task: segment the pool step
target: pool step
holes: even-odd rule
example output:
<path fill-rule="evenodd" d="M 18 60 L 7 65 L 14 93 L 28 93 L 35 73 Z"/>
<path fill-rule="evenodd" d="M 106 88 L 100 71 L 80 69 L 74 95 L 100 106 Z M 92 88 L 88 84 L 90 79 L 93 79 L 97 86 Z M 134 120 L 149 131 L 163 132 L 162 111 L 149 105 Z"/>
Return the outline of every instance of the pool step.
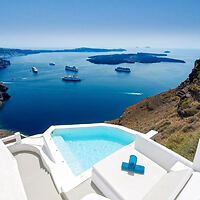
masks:
<path fill-rule="evenodd" d="M 69 166 L 72 171 L 75 175 L 79 174 L 79 172 L 82 172 L 82 167 L 81 169 L 80 163 L 76 158 L 70 149 L 67 144 L 61 136 L 55 136 L 53 139 L 56 145 L 60 151 L 63 157 Z"/>

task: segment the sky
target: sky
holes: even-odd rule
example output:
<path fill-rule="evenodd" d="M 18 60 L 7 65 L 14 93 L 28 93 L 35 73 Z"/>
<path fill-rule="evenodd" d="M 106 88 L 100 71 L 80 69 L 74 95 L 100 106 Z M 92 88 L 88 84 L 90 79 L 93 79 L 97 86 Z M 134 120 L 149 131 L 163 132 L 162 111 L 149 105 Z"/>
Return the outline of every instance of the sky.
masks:
<path fill-rule="evenodd" d="M 71 48 L 85 46 L 92 47 L 115 48 L 126 48 L 150 46 L 156 48 L 200 48 L 200 0 L 0 0 L 0 47 L 21 48 Z"/>

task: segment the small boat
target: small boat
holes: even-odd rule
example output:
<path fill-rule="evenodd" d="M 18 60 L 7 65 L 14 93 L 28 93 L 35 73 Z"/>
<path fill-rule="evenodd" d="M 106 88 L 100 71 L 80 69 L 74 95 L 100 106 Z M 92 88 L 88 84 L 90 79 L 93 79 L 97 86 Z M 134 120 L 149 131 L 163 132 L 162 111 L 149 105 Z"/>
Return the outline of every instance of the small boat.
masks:
<path fill-rule="evenodd" d="M 81 80 L 78 76 L 74 76 L 73 74 L 73 76 L 69 75 L 70 76 L 66 76 L 62 78 L 62 80 L 67 81 L 81 81 Z"/>
<path fill-rule="evenodd" d="M 50 62 L 49 65 L 55 65 L 55 62 Z"/>
<path fill-rule="evenodd" d="M 78 72 L 78 67 L 77 69 L 74 65 L 73 67 L 69 66 L 65 66 L 65 70 L 69 71 Z"/>
<path fill-rule="evenodd" d="M 32 69 L 32 70 L 34 73 L 38 73 L 38 72 L 37 68 L 33 66 Z"/>
<path fill-rule="evenodd" d="M 130 68 L 118 67 L 114 69 L 116 70 L 114 71 L 121 72 L 131 72 Z"/>

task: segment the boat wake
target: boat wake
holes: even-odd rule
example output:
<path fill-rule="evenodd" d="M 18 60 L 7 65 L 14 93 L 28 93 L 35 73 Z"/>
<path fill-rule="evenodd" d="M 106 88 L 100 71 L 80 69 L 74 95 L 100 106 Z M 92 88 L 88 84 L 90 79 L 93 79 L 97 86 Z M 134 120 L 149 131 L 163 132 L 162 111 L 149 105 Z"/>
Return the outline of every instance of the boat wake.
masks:
<path fill-rule="evenodd" d="M 12 84 L 14 82 L 6 81 L 2 81 L 3 84 Z"/>
<path fill-rule="evenodd" d="M 143 93 L 131 92 L 126 93 L 124 94 L 133 95 L 137 95 L 138 96 L 143 95 Z"/>

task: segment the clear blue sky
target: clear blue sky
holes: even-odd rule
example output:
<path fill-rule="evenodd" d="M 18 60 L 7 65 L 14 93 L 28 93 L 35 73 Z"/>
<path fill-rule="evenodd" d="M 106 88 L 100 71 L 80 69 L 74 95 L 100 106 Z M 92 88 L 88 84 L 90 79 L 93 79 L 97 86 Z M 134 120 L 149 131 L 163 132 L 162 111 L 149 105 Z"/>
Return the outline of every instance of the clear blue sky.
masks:
<path fill-rule="evenodd" d="M 129 47 L 142 46 L 188 48 L 200 48 L 200 0 L 0 0 L 0 46 L 9 47 L 27 47 L 39 48 L 46 47 L 63 48 L 84 46 L 99 47 Z"/>

